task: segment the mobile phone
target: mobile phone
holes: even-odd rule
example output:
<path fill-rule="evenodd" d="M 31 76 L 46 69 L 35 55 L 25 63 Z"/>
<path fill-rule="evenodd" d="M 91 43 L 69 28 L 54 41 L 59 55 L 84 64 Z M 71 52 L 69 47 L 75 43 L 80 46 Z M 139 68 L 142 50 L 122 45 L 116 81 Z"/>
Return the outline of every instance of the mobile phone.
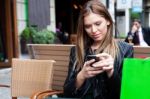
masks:
<path fill-rule="evenodd" d="M 95 62 L 99 61 L 99 57 L 98 57 L 95 55 L 87 55 L 87 60 L 95 59 Z"/>
<path fill-rule="evenodd" d="M 95 55 L 87 55 L 87 60 L 95 59 L 95 62 L 91 63 L 90 66 L 93 67 L 92 64 L 99 61 L 99 57 L 98 57 Z"/>

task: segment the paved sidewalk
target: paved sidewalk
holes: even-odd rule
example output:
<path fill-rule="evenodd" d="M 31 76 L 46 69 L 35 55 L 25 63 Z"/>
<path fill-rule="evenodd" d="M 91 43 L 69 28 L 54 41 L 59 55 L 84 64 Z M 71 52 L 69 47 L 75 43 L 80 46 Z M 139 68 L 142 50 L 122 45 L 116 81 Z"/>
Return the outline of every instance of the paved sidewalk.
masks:
<path fill-rule="evenodd" d="M 9 85 L 10 85 L 10 74 L 11 68 L 6 68 L 8 69 L 0 69 L 0 84 Z M 0 99 L 11 99 L 11 97 L 10 88 L 4 88 L 6 87 L 2 88 L 1 86 L 0 91 Z"/>
<path fill-rule="evenodd" d="M 11 84 L 11 68 L 4 68 L 0 69 L 0 84 L 9 85 Z M 0 87 L 0 99 L 11 99 L 11 92 L 10 88 Z M 20 58 L 29 58 L 29 56 L 27 55 L 24 55 L 20 56 Z M 17 98 L 20 99 L 30 99 L 28 98 Z"/>
<path fill-rule="evenodd" d="M 0 69 L 0 84 L 9 85 L 10 85 L 11 79 L 11 68 L 6 68 L 4 69 Z M 2 88 L 1 86 L 0 91 L 0 99 L 11 99 L 11 92 L 10 88 L 4 88 L 6 87 Z M 30 99 L 28 98 L 17 98 L 20 99 Z"/>

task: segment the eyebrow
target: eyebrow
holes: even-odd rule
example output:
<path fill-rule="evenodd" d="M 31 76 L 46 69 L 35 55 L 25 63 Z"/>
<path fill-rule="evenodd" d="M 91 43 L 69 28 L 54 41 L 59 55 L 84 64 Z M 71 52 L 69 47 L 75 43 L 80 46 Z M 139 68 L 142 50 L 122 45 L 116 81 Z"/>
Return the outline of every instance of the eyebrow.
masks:
<path fill-rule="evenodd" d="M 96 21 L 93 23 L 91 24 L 101 23 L 103 22 L 99 20 L 100 21 Z M 88 24 L 84 23 L 84 25 L 92 25 L 90 24 L 86 23 Z"/>

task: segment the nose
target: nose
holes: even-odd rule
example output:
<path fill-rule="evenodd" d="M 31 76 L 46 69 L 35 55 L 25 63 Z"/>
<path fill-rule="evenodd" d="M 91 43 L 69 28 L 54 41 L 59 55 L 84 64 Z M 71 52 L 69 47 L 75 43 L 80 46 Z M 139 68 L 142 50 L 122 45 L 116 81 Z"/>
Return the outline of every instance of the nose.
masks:
<path fill-rule="evenodd" d="M 97 30 L 98 29 L 94 26 L 92 26 L 92 33 L 95 33 Z"/>

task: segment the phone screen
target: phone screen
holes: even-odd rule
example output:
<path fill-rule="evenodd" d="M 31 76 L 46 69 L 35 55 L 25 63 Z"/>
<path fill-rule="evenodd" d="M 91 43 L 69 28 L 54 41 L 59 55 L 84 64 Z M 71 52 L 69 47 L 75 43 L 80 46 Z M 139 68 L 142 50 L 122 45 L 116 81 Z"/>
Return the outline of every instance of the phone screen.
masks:
<path fill-rule="evenodd" d="M 95 59 L 95 62 L 99 61 L 99 58 L 95 55 L 87 55 L 87 60 Z"/>

